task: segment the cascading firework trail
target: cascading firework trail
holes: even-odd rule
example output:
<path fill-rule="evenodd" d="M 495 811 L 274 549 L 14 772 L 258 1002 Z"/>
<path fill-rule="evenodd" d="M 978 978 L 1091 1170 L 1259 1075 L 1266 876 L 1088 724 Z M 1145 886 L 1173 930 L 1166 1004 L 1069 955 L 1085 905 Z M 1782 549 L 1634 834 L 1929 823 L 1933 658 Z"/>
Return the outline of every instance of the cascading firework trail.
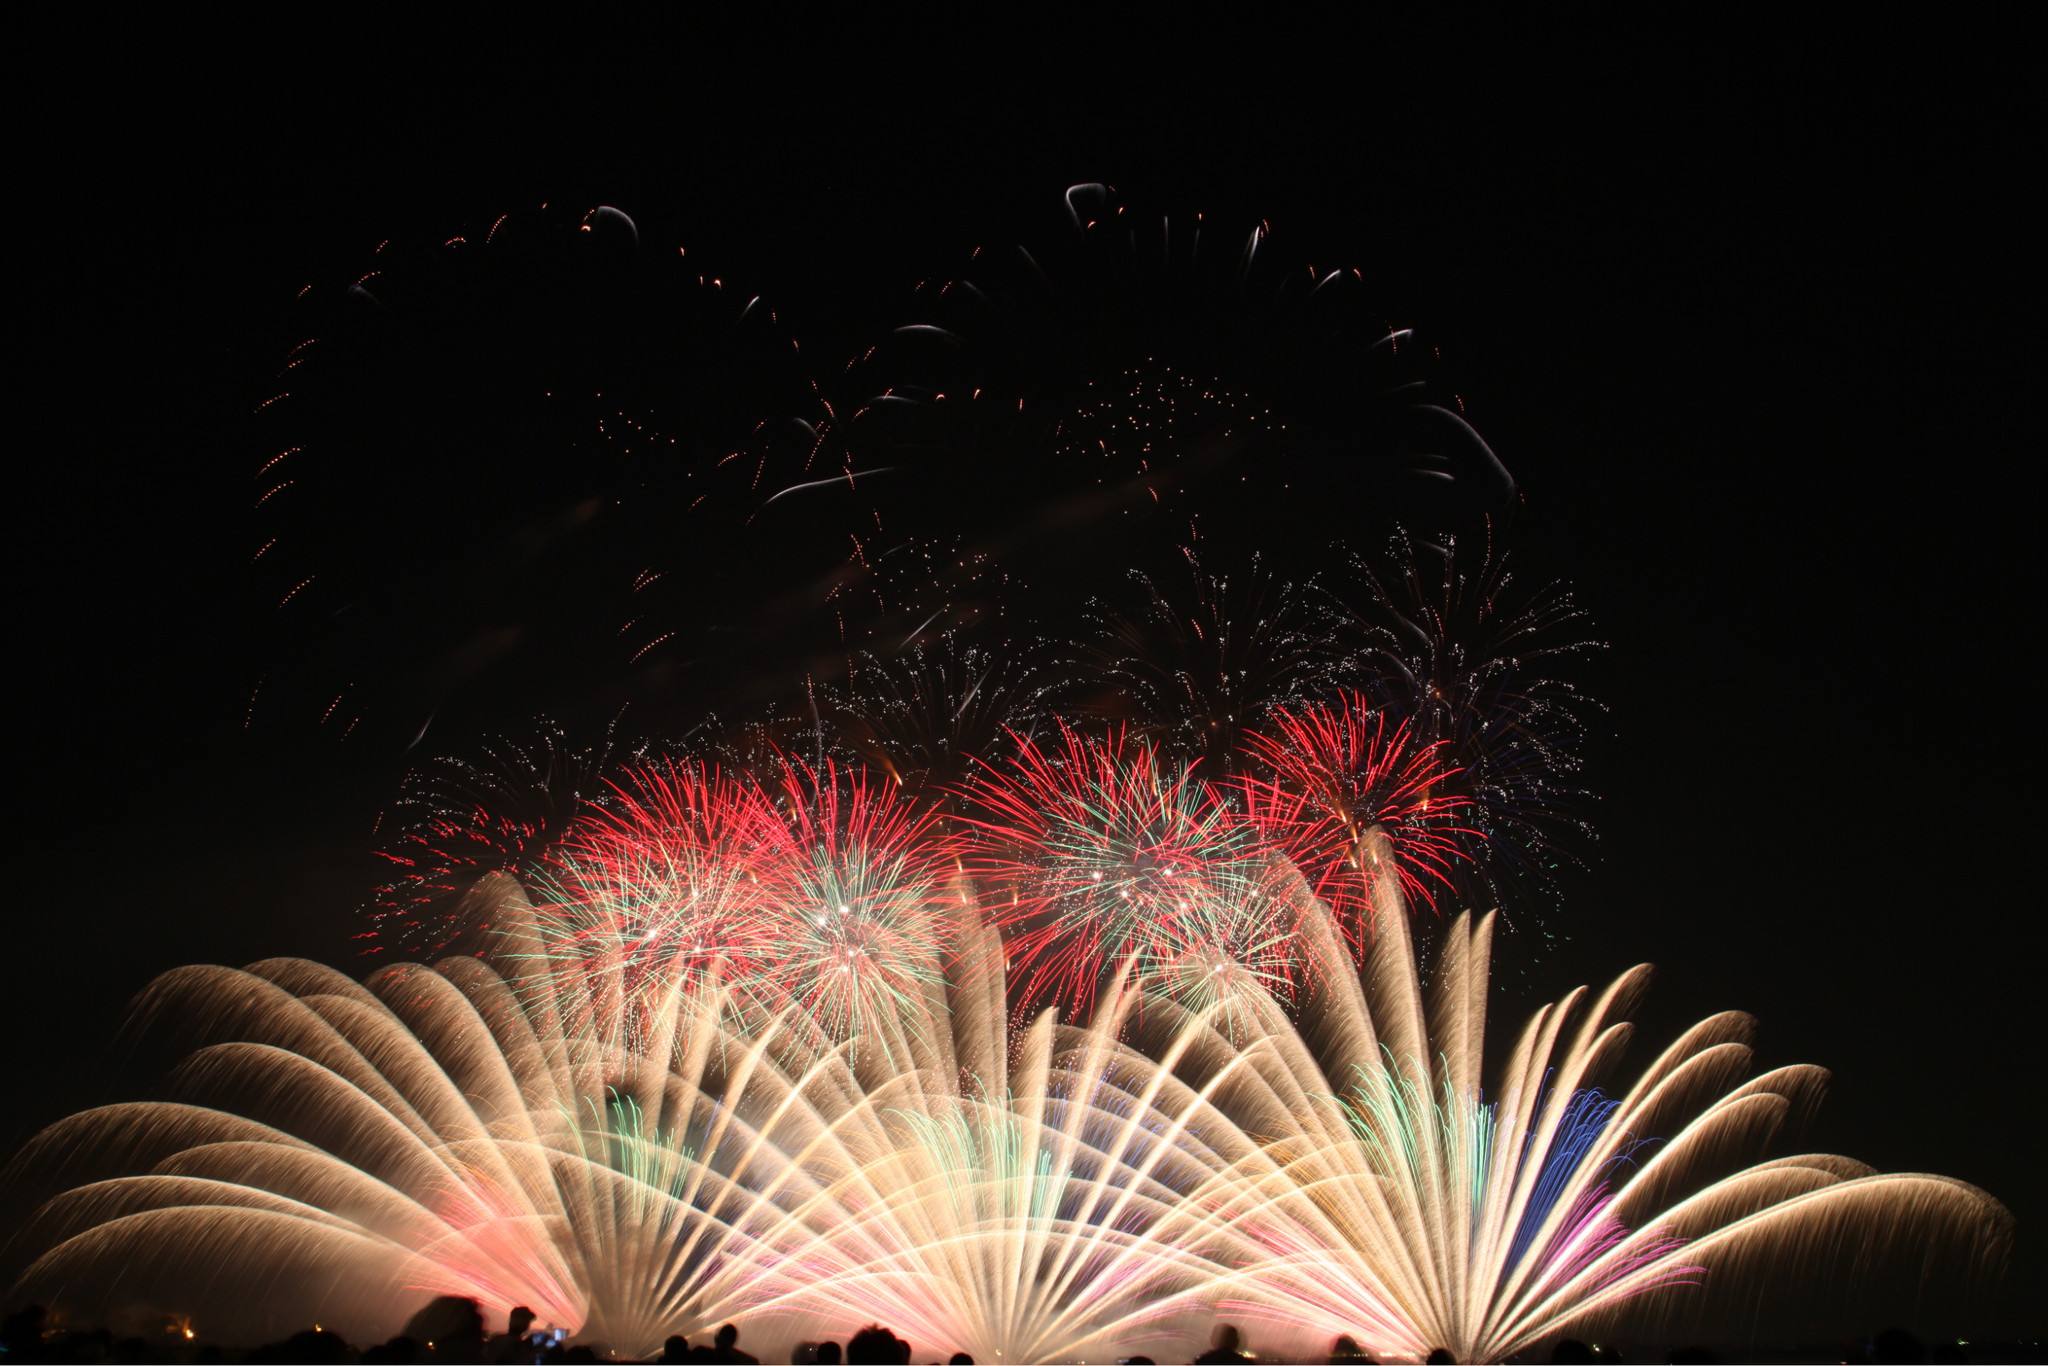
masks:
<path fill-rule="evenodd" d="M 1348 1332 L 1382 1353 L 1494 1359 L 1592 1323 L 1665 1312 L 1696 1290 L 1796 1275 L 1875 1235 L 1993 1260 L 2010 1219 L 1986 1194 L 1944 1177 L 1877 1174 L 1843 1157 L 1801 1156 L 1743 1166 L 1824 1080 L 1817 1068 L 1783 1067 L 1746 1081 L 1748 1018 L 1724 1013 L 1694 1026 L 1611 1099 L 1597 1088 L 1630 1035 L 1623 1017 L 1649 970 L 1540 1010 L 1523 1030 L 1489 1096 L 1480 1089 L 1492 920 L 1455 920 L 1425 991 L 1395 877 L 1367 881 L 1374 914 L 1362 973 L 1337 927 L 1290 872 L 1303 914 L 1291 938 L 1319 964 L 1300 1024 L 1254 981 L 1200 996 L 1139 954 L 1106 981 L 1085 1026 L 1044 1011 L 1011 1033 L 1004 946 L 966 877 L 943 884 L 956 906 L 945 973 L 910 973 L 851 1012 L 824 1010 L 798 986 L 774 1010 L 733 1010 L 723 970 L 651 976 L 630 1009 L 612 974 L 567 972 L 533 946 L 551 930 L 511 879 L 495 878 L 504 970 L 470 958 L 383 968 L 362 984 L 300 960 L 172 971 L 144 994 L 144 1020 L 193 1014 L 210 1039 L 177 1070 L 176 1099 L 105 1107 L 59 1122 L 28 1145 L 14 1173 L 68 1181 L 26 1234 L 40 1251 L 19 1288 L 92 1313 L 136 1295 L 263 1334 L 316 1319 L 375 1337 L 435 1293 L 473 1295 L 494 1315 L 523 1302 L 582 1339 L 644 1354 L 665 1336 L 743 1317 L 792 1339 L 884 1321 L 926 1344 L 991 1360 L 1093 1359 L 1113 1349 L 1191 1352 L 1216 1314 L 1253 1323 L 1261 1346 L 1298 1356 Z M 851 819 L 796 773 L 781 817 L 832 869 L 888 818 Z M 800 877 L 763 893 L 806 915 L 818 900 Z M 1386 834 L 1368 829 L 1361 855 L 1389 857 Z"/>

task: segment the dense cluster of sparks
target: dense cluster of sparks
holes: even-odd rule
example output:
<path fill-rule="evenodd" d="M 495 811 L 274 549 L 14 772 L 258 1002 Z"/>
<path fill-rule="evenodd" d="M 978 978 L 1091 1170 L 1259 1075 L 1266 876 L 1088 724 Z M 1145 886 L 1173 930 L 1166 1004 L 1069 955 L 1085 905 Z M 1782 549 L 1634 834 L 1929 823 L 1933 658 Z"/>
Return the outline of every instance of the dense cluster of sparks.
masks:
<path fill-rule="evenodd" d="M 666 1337 L 743 1319 L 758 1342 L 836 1335 L 879 1320 L 920 1346 L 998 1361 L 1097 1360 L 1132 1350 L 1185 1360 L 1219 1317 L 1248 1326 L 1263 1349 L 1300 1360 L 1343 1332 L 1383 1355 L 1416 1360 L 1438 1345 L 1474 1361 L 1791 1274 L 1819 1274 L 1874 1235 L 1970 1257 L 1997 1255 L 2010 1220 L 1983 1192 L 1939 1176 L 1885 1175 L 1832 1155 L 1746 1162 L 1821 1086 L 1817 1068 L 1785 1067 L 1749 1078 L 1748 1018 L 1719 1014 L 1688 1030 L 1621 1090 L 1606 1093 L 1647 968 L 1540 1010 L 1524 1028 L 1490 1090 L 1480 1087 L 1492 918 L 1452 921 L 1424 985 L 1396 878 L 1364 881 L 1373 915 L 1362 962 L 1297 874 L 1293 951 L 1320 968 L 1301 1025 L 1255 976 L 1225 994 L 1181 990 L 1178 964 L 1132 953 L 1102 984 L 1089 1014 L 1012 1016 L 999 923 L 1010 916 L 973 876 L 928 882 L 899 841 L 918 833 L 857 787 L 822 801 L 832 775 L 797 771 L 752 792 L 707 771 L 652 778 L 587 846 L 637 884 L 583 960 L 560 957 L 593 909 L 500 876 L 486 883 L 503 952 L 382 968 L 363 983 L 296 959 L 172 971 L 145 994 L 145 1019 L 197 1021 L 206 1041 L 178 1071 L 173 1099 L 104 1107 L 61 1122 L 31 1143 L 15 1169 L 66 1186 L 34 1219 L 24 1291 L 99 1314 L 137 1296 L 258 1335 L 314 1320 L 374 1339 L 437 1293 L 475 1297 L 494 1317 L 521 1303 L 581 1339 L 644 1356 Z M 939 885 L 950 904 L 942 972 L 887 967 L 860 999 L 817 979 L 846 945 L 880 943 L 839 927 L 836 897 L 920 907 Z M 704 955 L 704 899 L 782 918 L 790 961 L 748 967 L 745 947 Z M 773 845 L 769 873 L 717 873 L 710 849 Z M 690 968 L 639 974 L 618 958 L 665 937 Z M 1214 863 L 1196 808 L 1174 808 L 1159 827 Z M 1146 869 L 1129 890 L 1171 903 L 1179 877 Z M 1130 849 L 1082 844 L 1077 857 L 1108 872 Z M 1359 838 L 1361 867 L 1394 855 L 1382 833 Z M 591 875 L 576 895 L 604 900 L 605 874 Z"/>
<path fill-rule="evenodd" d="M 917 737 L 918 782 L 828 754 L 816 764 L 768 744 L 746 764 L 693 759 L 633 764 L 576 788 L 576 817 L 561 824 L 492 820 L 482 804 L 467 823 L 446 814 L 407 830 L 399 850 L 422 849 L 395 885 L 418 899 L 407 911 L 432 946 L 490 947 L 496 930 L 491 899 L 473 894 L 481 878 L 507 871 L 542 889 L 543 954 L 575 971 L 632 983 L 722 974 L 757 1013 L 801 1004 L 843 1035 L 858 1034 L 858 1018 L 942 970 L 964 878 L 977 888 L 1010 947 L 1018 1000 L 1086 1009 L 1108 976 L 1127 966 L 1191 999 L 1228 998 L 1241 985 L 1289 999 L 1309 980 L 1295 930 L 1307 910 L 1294 867 L 1304 868 L 1359 948 L 1369 936 L 1369 885 L 1383 873 L 1426 895 L 1453 861 L 1484 853 L 1457 819 L 1466 804 L 1438 745 L 1419 745 L 1349 694 L 1333 706 L 1274 711 L 1269 728 L 1249 735 L 1236 772 L 1214 772 L 1118 725 L 1095 730 L 1050 717 L 1037 734 L 1004 729 L 985 752 L 931 755 Z M 1370 830 L 1386 838 L 1385 867 L 1356 868 L 1354 846 Z"/>
<path fill-rule="evenodd" d="M 1558 872 L 1592 837 L 1578 757 L 1597 704 L 1548 665 L 1595 649 L 1567 595 L 1547 587 L 1525 599 L 1491 550 L 1469 581 L 1449 547 L 1440 547 L 1450 609 L 1395 609 L 1383 576 L 1360 570 L 1361 607 L 1349 607 L 1335 589 L 1278 582 L 1255 560 L 1240 576 L 1212 575 L 1190 556 L 1185 583 L 1170 590 L 1140 576 L 1143 604 L 1133 614 L 1099 603 L 1081 640 L 994 653 L 945 633 L 892 659 L 860 655 L 847 686 L 812 689 L 798 708 L 738 728 L 697 748 L 774 786 L 800 753 L 813 770 L 832 765 L 877 792 L 885 786 L 953 840 L 975 827 L 989 846 L 964 853 L 985 860 L 1067 844 L 1138 842 L 1148 862 L 1174 851 L 1174 838 L 1145 828 L 1173 814 L 1239 854 L 1208 853 L 1190 869 L 1224 879 L 1194 913 L 1209 918 L 1257 879 L 1258 847 L 1297 861 L 1356 938 L 1360 901 L 1337 872 L 1367 827 L 1386 832 L 1409 900 L 1433 907 L 1440 896 L 1538 917 L 1549 896 L 1502 896 L 1519 879 L 1554 898 Z M 617 769 L 648 757 L 650 746 L 573 748 L 552 730 L 543 745 L 497 745 L 477 764 L 443 759 L 412 781 L 382 855 L 393 866 L 372 910 L 378 936 L 434 953 L 462 943 L 475 918 L 462 893 L 490 870 L 546 878 L 567 818 L 624 804 Z M 1047 923 L 1082 901 L 1011 877 L 1019 923 L 1032 919 L 1077 961 L 1170 945 L 1098 923 L 1100 937 Z M 1173 906 L 1112 866 L 1089 866 L 1123 896 L 1121 912 L 1164 927 Z M 1048 962 L 1038 988 L 1084 1001 L 1068 971 Z M 1416 547 L 1402 536 L 1389 563 L 1414 571 Z"/>

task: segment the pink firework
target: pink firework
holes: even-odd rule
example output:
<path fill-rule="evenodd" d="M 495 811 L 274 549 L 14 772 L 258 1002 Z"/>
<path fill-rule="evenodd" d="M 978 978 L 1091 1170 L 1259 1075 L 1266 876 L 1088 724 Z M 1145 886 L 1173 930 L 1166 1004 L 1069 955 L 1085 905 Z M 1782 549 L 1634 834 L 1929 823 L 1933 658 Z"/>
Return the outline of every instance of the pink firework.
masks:
<path fill-rule="evenodd" d="M 1361 851 L 1362 837 L 1373 828 L 1384 832 L 1404 897 L 1435 908 L 1435 893 L 1452 885 L 1450 873 L 1458 862 L 1471 859 L 1468 846 L 1479 834 L 1462 823 L 1471 800 L 1448 789 L 1462 770 L 1447 766 L 1444 743 L 1419 743 L 1406 722 L 1394 725 L 1361 694 L 1345 692 L 1336 701 L 1273 711 L 1265 732 L 1248 736 L 1247 752 L 1265 776 L 1246 778 L 1241 784 L 1249 817 L 1268 842 L 1299 866 L 1355 945 L 1361 945 L 1371 928 L 1373 878 L 1387 872 L 1378 855 Z"/>

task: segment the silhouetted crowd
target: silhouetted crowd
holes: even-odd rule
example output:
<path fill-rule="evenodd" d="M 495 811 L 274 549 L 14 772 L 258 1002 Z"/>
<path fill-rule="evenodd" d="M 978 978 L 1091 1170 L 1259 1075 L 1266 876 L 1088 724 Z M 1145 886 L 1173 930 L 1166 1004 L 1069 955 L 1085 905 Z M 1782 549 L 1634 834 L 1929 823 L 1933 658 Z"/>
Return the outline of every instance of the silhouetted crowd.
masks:
<path fill-rule="evenodd" d="M 341 1366 L 345 1363 L 469 1364 L 598 1362 L 623 1360 L 585 1345 L 569 1345 L 559 1331 L 534 1329 L 536 1316 L 530 1308 L 514 1308 L 502 1333 L 490 1333 L 476 1301 L 450 1296 L 431 1301 L 409 1320 L 400 1336 L 358 1352 L 337 1334 L 318 1327 L 245 1351 L 198 1341 L 191 1327 L 172 1323 L 160 1339 L 118 1337 L 104 1329 L 72 1329 L 53 1323 L 40 1305 L 19 1309 L 0 1322 L 0 1366 L 18 1362 L 84 1363 L 125 1362 L 202 1366 L 206 1363 L 255 1362 Z M 873 1323 L 841 1343 L 832 1340 L 797 1343 L 789 1357 L 795 1366 L 909 1366 L 914 1356 L 912 1343 Z M 1963 1344 L 1942 1344 L 1930 1351 L 1909 1333 L 1894 1328 L 1829 1359 L 1873 1363 L 1968 1362 Z M 695 1345 L 682 1335 L 670 1336 L 656 1362 L 755 1366 L 759 1359 L 740 1348 L 740 1328 L 729 1323 Z M 1235 1326 L 1219 1325 L 1210 1348 L 1192 1359 L 1196 1366 L 1292 1360 L 1251 1354 Z M 1625 1362 L 1614 1348 L 1567 1338 L 1528 1360 L 1572 1364 Z M 1336 1337 L 1325 1359 L 1330 1366 L 1366 1366 L 1378 1360 L 1350 1335 Z M 1673 1364 L 1718 1362 L 1724 1358 L 1703 1348 L 1680 1348 L 1662 1357 Z M 1458 1360 L 1451 1352 L 1440 1348 L 1425 1359 L 1432 1366 Z M 972 1366 L 974 1357 L 959 1351 L 947 1358 L 948 1366 Z M 1153 1358 L 1138 1355 L 1121 1358 L 1129 1366 L 1151 1366 Z M 1782 1359 L 1766 1353 L 1737 1356 L 1736 1360 Z M 1992 1359 L 2031 1359 L 1995 1352 Z"/>

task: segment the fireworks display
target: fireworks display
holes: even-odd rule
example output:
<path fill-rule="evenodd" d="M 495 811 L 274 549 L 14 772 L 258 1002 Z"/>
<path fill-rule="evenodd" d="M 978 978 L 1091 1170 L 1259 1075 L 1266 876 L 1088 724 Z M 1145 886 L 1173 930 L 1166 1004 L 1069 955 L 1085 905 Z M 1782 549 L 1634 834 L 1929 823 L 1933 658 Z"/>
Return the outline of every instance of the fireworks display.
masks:
<path fill-rule="evenodd" d="M 773 798 L 799 865 L 763 895 L 795 923 L 825 910 L 828 928 L 791 951 L 786 1005 L 734 1012 L 720 974 L 673 974 L 629 1011 L 614 979 L 517 954 L 497 970 L 473 957 L 381 969 L 364 984 L 300 960 L 172 971 L 143 998 L 149 1020 L 197 1022 L 205 1042 L 178 1071 L 174 1099 L 93 1109 L 42 1133 L 15 1167 L 68 1186 L 35 1217 L 26 1289 L 90 1311 L 92 1293 L 146 1294 L 263 1333 L 314 1320 L 376 1338 L 434 1294 L 473 1296 L 494 1319 L 520 1304 L 581 1339 L 644 1357 L 666 1337 L 745 1317 L 759 1337 L 844 1336 L 866 1321 L 889 1322 L 918 1344 L 996 1361 L 1090 1360 L 1116 1349 L 1191 1354 L 1215 1314 L 1253 1325 L 1272 1351 L 1307 1355 L 1339 1331 L 1409 1360 L 1445 1343 L 1463 1360 L 1489 1360 L 1641 1309 L 1665 1315 L 1695 1287 L 1812 1274 L 1874 1235 L 1963 1259 L 1996 1257 L 2010 1221 L 1982 1191 L 1937 1176 L 1882 1176 L 1844 1158 L 1814 1155 L 1741 1165 L 1822 1082 L 1818 1069 L 1787 1066 L 1746 1081 L 1748 1021 L 1731 1013 L 1695 1025 L 1612 1098 L 1596 1088 L 1617 1059 L 1647 968 L 1537 1013 L 1489 1093 L 1480 1089 L 1492 918 L 1451 924 L 1431 992 L 1423 988 L 1395 878 L 1371 883 L 1380 912 L 1362 972 L 1324 972 L 1314 1026 L 1299 1027 L 1255 982 L 1206 996 L 1179 990 L 1177 963 L 1136 959 L 1104 985 L 1085 1024 L 1044 1012 L 1011 1034 L 999 935 L 960 889 L 946 973 L 910 971 L 898 921 L 886 948 L 897 973 L 864 993 L 817 981 L 845 945 L 881 943 L 838 928 L 831 899 L 922 897 L 895 856 L 906 829 L 855 787 L 835 802 L 831 776 L 795 771 Z M 665 809 L 696 831 L 722 828 L 723 782 L 694 773 L 646 791 L 632 819 Z M 1291 926 L 1306 955 L 1350 963 L 1336 926 L 1312 907 Z M 497 919 L 514 945 L 544 935 L 518 886 L 500 879 Z M 1173 877 L 1131 887 L 1156 902 L 1182 871 L 1216 882 L 1215 852 L 1191 847 Z M 1365 835 L 1362 853 L 1389 857 L 1384 835 Z"/>
<path fill-rule="evenodd" d="M 1885 1239 L 1968 1281 L 2003 1257 L 2011 1217 L 1966 1183 L 1765 1149 L 1823 1090 L 1818 1068 L 1752 1069 L 1752 1021 L 1731 1011 L 1694 1025 L 1632 1077 L 1620 1065 L 1648 967 L 1541 1007 L 1486 1067 L 1494 936 L 1559 915 L 1596 838 L 1588 763 L 1606 713 L 1584 675 L 1602 645 L 1568 584 L 1522 575 L 1521 486 L 1476 429 L 1435 344 L 1386 310 L 1365 267 L 1304 255 L 1266 219 L 1221 220 L 1079 183 L 1033 223 L 920 276 L 885 324 L 789 312 L 697 255 L 681 227 L 599 204 L 537 203 L 460 231 L 392 241 L 296 292 L 245 429 L 249 650 L 243 731 L 311 736 L 383 782 L 359 933 L 366 979 L 294 957 L 166 972 L 140 998 L 144 1028 L 197 1036 L 163 1098 L 94 1108 L 43 1130 L 10 1171 L 43 1190 L 19 1290 L 89 1317 L 141 1303 L 275 1337 L 316 1321 L 377 1339 L 437 1295 L 473 1297 L 493 1320 L 522 1304 L 578 1341 L 641 1357 L 735 1319 L 778 1344 L 885 1324 L 930 1350 L 999 1362 L 1187 1356 L 1228 1320 L 1284 1360 L 1350 1334 L 1377 1356 L 1499 1360 L 1608 1325 L 1669 1324 L 1793 1280 L 1820 1285 Z"/>

